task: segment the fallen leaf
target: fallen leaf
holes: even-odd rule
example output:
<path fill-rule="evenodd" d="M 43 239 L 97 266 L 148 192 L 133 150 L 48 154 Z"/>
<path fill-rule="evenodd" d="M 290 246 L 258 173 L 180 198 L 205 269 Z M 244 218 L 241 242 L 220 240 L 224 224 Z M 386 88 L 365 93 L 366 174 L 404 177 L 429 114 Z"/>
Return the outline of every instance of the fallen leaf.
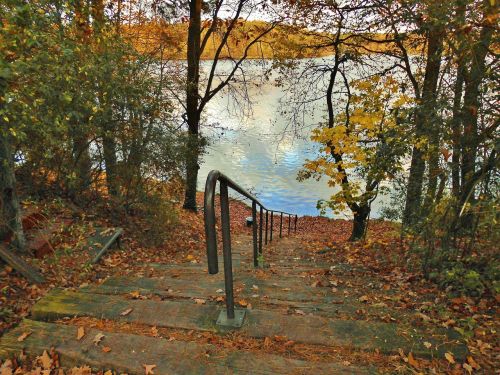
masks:
<path fill-rule="evenodd" d="M 130 309 L 127 309 L 120 313 L 121 316 L 125 316 L 129 314 L 133 311 L 133 308 L 128 308 Z"/>
<path fill-rule="evenodd" d="M 358 299 L 360 303 L 361 302 L 368 302 L 369 298 L 367 295 L 363 295 L 365 296 L 362 296 Z"/>
<path fill-rule="evenodd" d="M 270 346 L 271 344 L 271 339 L 269 337 L 265 337 L 264 342 L 264 347 L 266 347 L 266 348 Z"/>
<path fill-rule="evenodd" d="M 455 362 L 455 360 L 453 354 L 449 352 L 447 352 L 446 354 L 445 352 L 445 357 L 448 361 L 450 364 L 454 364 Z"/>
<path fill-rule="evenodd" d="M 130 294 L 132 297 L 136 299 L 140 297 L 140 295 L 139 291 L 132 291 Z"/>
<path fill-rule="evenodd" d="M 42 355 L 43 356 L 37 357 L 39 358 L 44 369 L 50 369 L 52 365 L 52 360 L 46 350 L 45 349 Z"/>
<path fill-rule="evenodd" d="M 467 356 L 467 362 L 471 365 L 473 369 L 478 370 L 481 368 L 479 364 L 476 362 L 472 356 Z"/>
<path fill-rule="evenodd" d="M 194 300 L 196 304 L 202 305 L 200 304 L 204 304 L 207 302 L 203 299 L 201 299 L 195 298 Z"/>
<path fill-rule="evenodd" d="M 252 289 L 257 290 L 259 290 L 259 287 L 256 285 L 252 285 Z"/>
<path fill-rule="evenodd" d="M 25 340 L 28 336 L 32 334 L 32 332 L 25 332 L 21 334 L 17 339 L 18 342 L 21 342 Z"/>
<path fill-rule="evenodd" d="M 296 313 L 299 315 L 305 315 L 305 312 L 299 309 L 296 309 L 295 312 Z"/>
<path fill-rule="evenodd" d="M 432 346 L 432 344 L 428 342 L 424 342 L 423 345 L 428 349 L 430 349 Z"/>
<path fill-rule="evenodd" d="M 106 336 L 101 333 L 99 333 L 94 337 L 93 341 L 95 345 L 98 345 L 102 340 L 102 339 Z"/>
<path fill-rule="evenodd" d="M 408 363 L 413 367 L 418 368 L 419 366 L 418 362 L 413 356 L 412 352 L 410 352 L 408 356 Z"/>
<path fill-rule="evenodd" d="M 84 327 L 79 327 L 77 331 L 77 340 L 81 340 L 85 335 L 85 332 Z"/>
<path fill-rule="evenodd" d="M 186 259 L 189 261 L 193 260 L 196 258 L 192 255 L 190 254 L 186 256 Z"/>
<path fill-rule="evenodd" d="M 238 301 L 238 304 L 243 307 L 245 307 L 249 304 L 248 303 L 246 300 L 242 299 Z"/>
<path fill-rule="evenodd" d="M 147 375 L 154 374 L 153 369 L 157 366 L 155 365 L 149 365 L 143 364 L 143 366 L 145 370 L 145 375 Z"/>
<path fill-rule="evenodd" d="M 103 352 L 108 353 L 112 350 L 111 349 L 110 347 L 104 346 L 102 349 Z"/>
<path fill-rule="evenodd" d="M 224 292 L 223 289 L 218 289 L 217 288 L 216 293 L 223 293 Z"/>
<path fill-rule="evenodd" d="M 113 375 L 113 372 L 111 370 L 107 370 L 104 374 L 105 375 Z"/>
<path fill-rule="evenodd" d="M 462 363 L 464 364 L 462 365 L 465 370 L 470 374 L 471 374 L 473 370 L 472 366 L 466 363 Z"/>
<path fill-rule="evenodd" d="M 159 332 L 156 326 L 154 326 L 151 328 L 151 332 L 154 337 L 158 337 L 159 336 Z"/>

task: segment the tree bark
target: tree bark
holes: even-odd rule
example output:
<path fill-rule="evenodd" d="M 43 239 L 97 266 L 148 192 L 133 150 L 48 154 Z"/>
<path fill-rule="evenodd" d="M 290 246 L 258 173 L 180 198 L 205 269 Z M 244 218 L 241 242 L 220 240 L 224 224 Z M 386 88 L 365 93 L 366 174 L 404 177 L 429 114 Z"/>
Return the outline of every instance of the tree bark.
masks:
<path fill-rule="evenodd" d="M 437 86 L 441 64 L 443 48 L 443 40 L 445 33 L 442 28 L 435 28 L 429 33 L 428 52 L 428 59 L 432 59 L 431 69 L 433 69 L 433 79 L 437 83 L 433 87 L 433 95 L 429 97 L 429 101 L 426 104 L 426 109 L 424 114 L 426 122 L 424 125 L 429 138 L 429 144 L 428 183 L 427 190 L 423 206 L 424 214 L 427 215 L 433 204 L 436 196 L 436 191 L 438 183 L 438 176 L 442 173 L 439 167 L 440 146 L 441 134 L 441 125 L 437 117 Z"/>
<path fill-rule="evenodd" d="M 481 30 L 478 41 L 472 50 L 470 71 L 466 80 L 462 117 L 463 122 L 462 163 L 461 170 L 462 188 L 466 185 L 469 179 L 474 175 L 476 167 L 476 160 L 479 144 L 478 121 L 480 86 L 486 71 L 486 58 L 492 39 L 494 25 L 490 22 L 490 13 L 494 14 L 494 7 L 490 6 L 490 1 L 485 2 L 486 9 L 484 17 L 484 25 Z M 495 16 L 491 16 L 493 20 Z"/>
<path fill-rule="evenodd" d="M 452 164 L 451 168 L 452 176 L 452 193 L 455 198 L 458 199 L 460 192 L 460 173 L 461 151 L 462 122 L 461 115 L 461 107 L 463 91 L 463 87 L 465 78 L 467 61 L 465 47 L 465 41 L 463 33 L 461 30 L 465 24 L 465 18 L 466 6 L 465 2 L 460 2 L 457 8 L 457 27 L 458 33 L 457 37 L 458 41 L 457 54 L 457 58 L 458 62 L 457 67 L 457 74 L 454 86 L 454 93 L 451 124 L 452 130 Z"/>
<path fill-rule="evenodd" d="M 113 115 L 110 102 L 106 102 L 110 97 L 109 93 L 105 96 L 105 84 L 101 81 L 101 87 L 98 87 L 98 91 L 97 95 L 100 103 L 105 109 L 104 123 L 101 126 L 103 151 L 106 173 L 106 182 L 108 193 L 112 196 L 117 196 L 119 193 L 119 186 L 117 176 L 116 138 L 116 128 L 113 122 Z M 103 0 L 92 0 L 92 7 L 93 26 L 97 50 L 99 54 L 105 53 L 103 44 L 101 42 L 101 35 L 106 21 L 104 15 L 104 4 Z M 113 74 L 110 70 L 109 74 Z"/>
<path fill-rule="evenodd" d="M 88 125 L 88 121 L 75 119 L 70 131 L 72 142 L 72 155 L 74 168 L 76 177 L 76 181 L 71 181 L 68 187 L 71 198 L 76 199 L 80 193 L 88 189 L 91 183 L 91 162 L 88 138 L 86 129 Z M 89 26 L 89 21 L 88 8 L 85 7 L 82 0 L 76 0 L 74 6 L 75 14 L 76 30 L 79 40 L 83 44 L 88 44 Z"/>
<path fill-rule="evenodd" d="M 355 241 L 359 240 L 363 238 L 365 234 L 367 226 L 367 221 L 370 211 L 369 205 L 360 205 L 356 211 L 353 211 L 354 216 L 353 223 L 352 232 L 349 241 Z"/>
<path fill-rule="evenodd" d="M 418 142 L 423 138 L 429 140 L 430 132 L 434 130 L 430 127 L 438 125 L 432 123 L 435 116 L 437 94 L 436 92 L 440 69 L 443 44 L 443 34 L 441 28 L 436 27 L 430 30 L 427 37 L 428 41 L 427 60 L 420 104 L 415 117 L 415 134 Z M 407 227 L 417 222 L 420 214 L 421 207 L 423 180 L 425 169 L 425 159 L 424 161 L 425 148 L 420 145 L 414 145 L 412 155 L 405 208 L 403 218 L 403 225 Z M 429 186 L 430 190 L 435 192 L 435 187 Z"/>
<path fill-rule="evenodd" d="M 19 201 L 16 190 L 16 181 L 14 171 L 14 165 L 9 136 L 4 130 L 7 127 L 3 123 L 0 131 L 0 206 L 1 210 L 0 227 L 0 239 L 12 238 L 12 244 L 21 252 L 26 252 L 26 241 L 23 229 Z"/>
<path fill-rule="evenodd" d="M 196 197 L 198 172 L 199 168 L 199 130 L 200 122 L 199 99 L 199 75 L 200 53 L 201 23 L 201 0 L 190 0 L 190 19 L 188 31 L 187 61 L 188 65 L 187 74 L 186 99 L 186 112 L 188 127 L 188 135 L 186 157 L 186 187 L 184 204 L 183 208 L 194 211 L 197 211 Z"/>
<path fill-rule="evenodd" d="M 119 185 L 117 171 L 116 143 L 114 135 L 114 127 L 111 129 L 104 129 L 103 142 L 103 154 L 105 163 L 106 171 L 106 181 L 108 192 L 111 196 L 119 196 Z"/>

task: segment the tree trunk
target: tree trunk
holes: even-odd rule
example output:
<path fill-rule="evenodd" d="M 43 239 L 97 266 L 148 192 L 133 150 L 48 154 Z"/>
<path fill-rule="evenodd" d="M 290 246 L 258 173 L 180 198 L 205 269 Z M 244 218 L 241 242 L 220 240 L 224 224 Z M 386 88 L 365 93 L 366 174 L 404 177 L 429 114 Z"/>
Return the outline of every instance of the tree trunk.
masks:
<path fill-rule="evenodd" d="M 76 199 L 80 193 L 85 191 L 90 187 L 91 181 L 91 162 L 88 138 L 83 129 L 87 126 L 78 120 L 77 123 L 72 126 L 72 136 L 73 148 L 72 150 L 73 164 L 76 176 L 76 181 L 70 181 L 69 188 L 69 192 L 72 199 Z"/>
<path fill-rule="evenodd" d="M 88 189 L 91 183 L 91 162 L 88 138 L 87 131 L 88 119 L 79 120 L 74 119 L 70 132 L 72 140 L 72 152 L 73 164 L 76 180 L 69 183 L 69 192 L 72 199 L 76 199 L 80 193 Z M 84 6 L 83 0 L 76 0 L 74 6 L 77 38 L 82 45 L 88 44 L 88 37 L 90 32 L 88 8 Z M 87 79 L 83 75 L 82 80 Z"/>
<path fill-rule="evenodd" d="M 7 127 L 2 124 L 2 129 L 0 129 L 0 206 L 1 210 L 0 225 L 0 239 L 12 238 L 12 244 L 21 252 L 26 252 L 26 241 L 23 230 L 20 210 L 20 206 L 16 191 L 16 183 L 14 171 L 13 155 L 11 150 L 9 137 L 4 130 Z"/>
<path fill-rule="evenodd" d="M 461 106 L 463 91 L 463 86 L 465 78 L 467 61 L 464 34 L 463 36 L 462 28 L 465 23 L 466 4 L 461 2 L 457 8 L 457 28 L 459 31 L 457 37 L 459 41 L 457 58 L 458 60 L 456 81 L 454 85 L 454 94 L 451 125 L 452 129 L 452 164 L 451 168 L 452 176 L 452 193 L 455 198 L 458 199 L 460 192 L 460 172 L 461 150 L 462 123 L 461 114 Z"/>
<path fill-rule="evenodd" d="M 478 132 L 478 116 L 479 106 L 480 86 L 486 71 L 486 65 L 485 61 L 492 38 L 493 32 L 493 26 L 488 16 L 490 12 L 494 12 L 494 7 L 489 6 L 490 2 L 486 1 L 487 10 L 484 17 L 485 24 L 481 30 L 477 43 L 472 50 L 470 71 L 467 78 L 466 82 L 462 115 L 463 124 L 462 159 L 461 177 L 462 179 L 462 187 L 466 185 L 468 181 L 475 173 L 477 152 L 480 142 Z"/>
<path fill-rule="evenodd" d="M 440 27 L 434 27 L 428 32 L 427 41 L 428 39 L 427 60 L 422 92 L 421 103 L 417 111 L 415 118 L 415 134 L 418 142 L 422 137 L 432 142 L 431 147 L 436 147 L 436 139 L 439 144 L 439 133 L 437 128 L 437 124 L 434 124 L 437 94 L 436 92 L 440 69 L 443 44 L 443 34 Z M 422 195 L 423 180 L 425 169 L 425 164 L 424 155 L 426 150 L 421 146 L 414 145 L 412 155 L 405 208 L 403 218 L 403 225 L 407 227 L 417 222 L 420 215 Z M 436 175 L 437 160 L 434 155 L 433 164 L 430 169 L 430 175 L 432 181 L 429 187 L 429 192 L 433 197 L 437 183 L 437 173 Z M 432 150 L 437 152 L 440 150 Z"/>
<path fill-rule="evenodd" d="M 201 16 L 201 0 L 190 0 L 190 19 L 188 33 L 187 58 L 188 62 L 186 96 L 186 111 L 188 126 L 188 136 L 186 156 L 186 187 L 184 204 L 183 208 L 195 211 L 197 210 L 196 200 L 197 182 L 199 163 L 199 129 L 200 123 L 199 100 L 199 74 L 200 52 Z"/>
<path fill-rule="evenodd" d="M 108 192 L 111 196 L 119 196 L 119 186 L 117 172 L 116 142 L 114 135 L 114 129 L 108 130 L 106 128 L 103 137 L 103 151 L 106 170 L 106 181 Z"/>
<path fill-rule="evenodd" d="M 363 238 L 365 234 L 367 226 L 368 218 L 370 212 L 370 208 L 367 204 L 359 206 L 358 210 L 352 212 L 354 215 L 352 231 L 349 241 L 355 241 L 359 240 Z"/>

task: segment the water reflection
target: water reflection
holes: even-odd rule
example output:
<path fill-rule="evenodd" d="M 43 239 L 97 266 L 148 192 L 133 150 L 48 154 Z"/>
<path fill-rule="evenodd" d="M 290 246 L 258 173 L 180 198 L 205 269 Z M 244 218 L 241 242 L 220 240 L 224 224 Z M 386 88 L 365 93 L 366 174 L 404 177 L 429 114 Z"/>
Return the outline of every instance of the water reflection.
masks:
<path fill-rule="evenodd" d="M 327 199 L 332 195 L 333 189 L 327 185 L 326 180 L 309 180 L 302 182 L 297 181 L 296 177 L 306 159 L 314 157 L 317 147 L 309 139 L 310 128 L 300 130 L 295 135 L 291 132 L 286 119 L 279 113 L 280 99 L 284 94 L 283 90 L 270 82 L 258 88 L 254 87 L 250 88 L 249 95 L 253 102 L 252 115 L 244 118 L 235 114 L 237 108 L 232 108 L 231 97 L 226 93 L 214 98 L 207 107 L 207 120 L 220 126 L 213 128 L 205 128 L 205 135 L 209 136 L 211 143 L 207 153 L 203 158 L 199 175 L 199 189 L 203 189 L 206 177 L 210 170 L 216 169 L 226 174 L 244 187 L 255 193 L 268 208 L 298 213 L 300 215 L 319 215 L 316 206 L 318 200 Z M 324 114 L 319 110 L 314 113 L 305 115 L 305 123 L 312 126 L 320 122 Z M 379 216 L 380 202 L 375 201 L 372 216 Z"/>

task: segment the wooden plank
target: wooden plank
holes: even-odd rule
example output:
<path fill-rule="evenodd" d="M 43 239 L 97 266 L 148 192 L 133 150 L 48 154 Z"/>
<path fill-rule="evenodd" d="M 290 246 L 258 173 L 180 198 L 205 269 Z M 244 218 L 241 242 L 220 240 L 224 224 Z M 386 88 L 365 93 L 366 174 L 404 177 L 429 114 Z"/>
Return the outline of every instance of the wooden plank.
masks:
<path fill-rule="evenodd" d="M 119 239 L 124 232 L 122 228 L 113 228 L 104 229 L 97 228 L 95 235 L 89 238 L 89 243 L 93 252 L 96 252 L 91 262 L 92 263 L 97 263 L 115 241 L 119 244 Z"/>
<path fill-rule="evenodd" d="M 191 275 L 186 276 L 181 274 L 177 277 L 144 278 L 115 277 L 107 279 L 102 285 L 85 287 L 82 291 L 103 294 L 126 294 L 136 290 L 141 290 L 149 294 L 154 294 L 171 297 L 204 298 L 211 296 L 224 295 L 216 290 L 224 290 L 224 283 L 222 273 L 218 275 L 208 275 L 204 274 L 195 276 Z M 329 292 L 329 288 L 314 288 L 299 278 L 283 280 L 276 279 L 264 280 L 251 276 L 240 274 L 234 280 L 235 287 L 238 291 L 239 298 L 245 298 L 250 302 L 266 301 L 271 304 L 276 304 L 280 301 L 287 302 L 291 305 L 304 302 L 313 302 L 327 304 L 344 303 L 345 299 L 341 292 L 334 296 Z M 365 307 L 360 304 L 356 302 L 357 308 Z M 255 295 L 259 297 L 251 297 Z"/>
<path fill-rule="evenodd" d="M 450 351 L 459 359 L 464 359 L 468 349 L 458 340 L 458 334 L 450 330 L 442 337 L 426 337 L 413 328 L 410 330 L 400 329 L 397 324 L 366 321 L 329 319 L 317 316 L 300 316 L 284 315 L 277 312 L 256 309 L 248 310 L 241 333 L 256 338 L 263 338 L 271 336 L 284 336 L 293 341 L 319 345 L 351 347 L 358 350 L 372 351 L 377 350 L 385 354 L 398 353 L 399 347 L 406 352 L 412 351 L 415 355 L 423 357 L 443 356 L 445 352 Z M 153 326 L 217 332 L 223 330 L 215 323 L 220 311 L 217 305 L 197 305 L 195 301 L 185 302 L 142 300 L 131 300 L 122 297 L 56 290 L 54 290 L 36 304 L 32 311 L 33 319 L 50 320 L 75 316 L 85 316 L 144 324 Z M 121 312 L 131 308 L 131 312 L 124 317 Z M 428 349 L 423 343 L 427 341 L 432 344 Z"/>
<path fill-rule="evenodd" d="M 95 371 L 112 369 L 119 373 L 144 374 L 144 364 L 155 365 L 154 374 L 303 374 L 307 373 L 322 374 L 363 374 L 374 373 L 372 369 L 326 362 L 309 362 L 272 355 L 224 349 L 213 345 L 179 341 L 170 341 L 160 338 L 142 336 L 130 334 L 105 332 L 94 329 L 85 329 L 85 335 L 81 340 L 77 340 L 77 327 L 26 320 L 20 325 L 0 339 L 0 357 L 7 358 L 19 354 L 23 348 L 28 355 L 35 356 L 52 347 L 59 353 L 61 365 L 67 367 L 90 365 Z M 93 340 L 98 333 L 105 335 L 99 345 L 94 344 Z M 18 337 L 25 332 L 32 332 L 23 342 L 17 341 Z M 101 350 L 104 346 L 108 347 L 108 353 Z"/>
<path fill-rule="evenodd" d="M 31 282 L 34 283 L 44 283 L 45 281 L 43 277 L 35 268 L 31 266 L 20 257 L 16 255 L 11 251 L 7 249 L 2 245 L 0 243 L 0 258 L 6 262 L 10 266 L 17 271 Z"/>
<path fill-rule="evenodd" d="M 240 274 L 234 279 L 235 287 L 239 289 L 236 301 L 243 298 L 255 308 L 268 308 L 273 306 L 289 309 L 292 314 L 296 310 L 306 313 L 328 317 L 351 316 L 361 309 L 365 310 L 368 316 L 378 317 L 383 313 L 399 319 L 403 318 L 400 311 L 384 307 L 374 307 L 359 302 L 356 296 L 345 296 L 343 292 L 344 288 L 339 287 L 337 293 L 332 294 L 329 288 L 314 288 L 310 286 L 311 280 L 304 281 L 296 277 L 280 277 L 274 276 L 269 279 L 261 279 Z M 139 292 L 143 295 L 155 295 L 172 299 L 180 298 L 187 299 L 199 298 L 204 299 L 208 296 L 223 296 L 224 292 L 216 292 L 224 289 L 223 275 L 186 275 L 181 273 L 171 277 L 165 276 L 158 278 L 143 278 L 115 277 L 109 278 L 103 283 L 99 285 L 92 285 L 79 289 L 83 292 L 99 294 L 116 295 L 127 295 L 133 292 Z M 259 288 L 254 290 L 254 285 Z"/>

